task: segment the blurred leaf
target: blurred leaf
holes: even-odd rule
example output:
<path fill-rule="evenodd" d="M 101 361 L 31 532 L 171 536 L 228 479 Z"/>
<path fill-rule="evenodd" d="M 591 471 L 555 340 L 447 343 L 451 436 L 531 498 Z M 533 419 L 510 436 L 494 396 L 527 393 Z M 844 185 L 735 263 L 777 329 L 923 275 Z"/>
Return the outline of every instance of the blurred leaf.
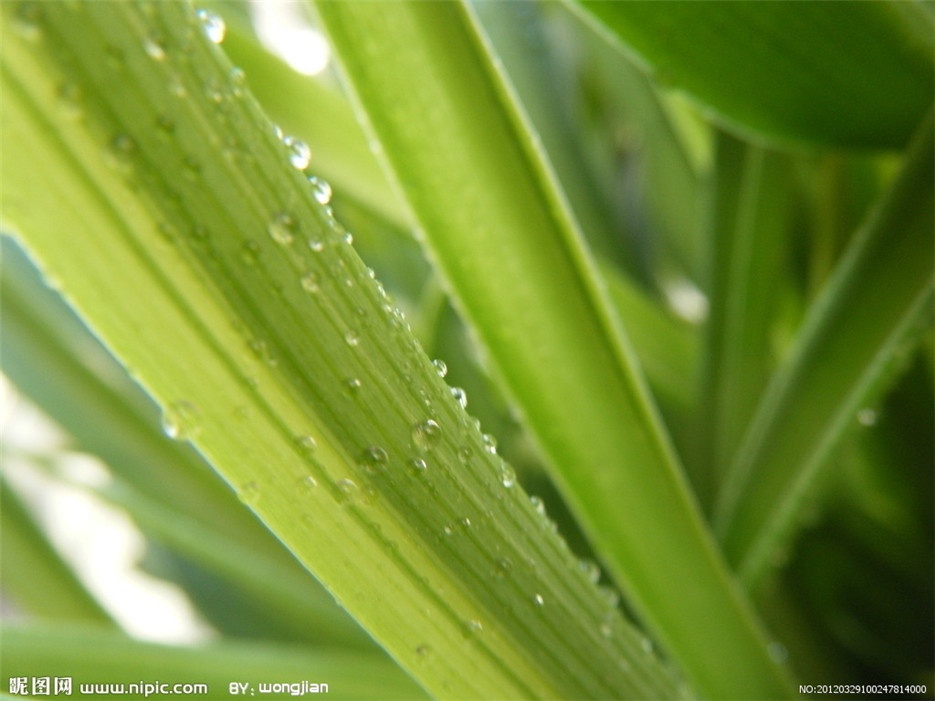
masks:
<path fill-rule="evenodd" d="M 906 155 L 902 172 L 851 244 L 804 322 L 789 358 L 773 379 L 758 408 L 726 478 L 716 512 L 716 523 L 728 556 L 748 588 L 756 585 L 769 568 L 774 551 L 789 537 L 812 483 L 878 377 L 883 373 L 932 294 L 933 268 L 931 253 L 933 222 L 933 139 L 931 117 L 920 124 L 919 133 Z"/>
<path fill-rule="evenodd" d="M 599 31 L 610 33 L 644 61 L 660 82 L 684 90 L 731 125 L 743 131 L 780 140 L 804 140 L 828 145 L 877 148 L 902 148 L 930 105 L 935 71 L 935 44 L 932 15 L 920 3 L 891 0 L 857 3 L 780 1 L 764 2 L 718 2 L 630 0 L 626 2 L 598 2 L 579 0 L 578 4 Z"/>
<path fill-rule="evenodd" d="M 566 203 L 562 191 L 497 56 L 468 5 L 452 3 L 392 3 L 368 4 L 320 2 L 316 6 L 347 76 L 352 94 L 419 222 L 431 259 L 436 262 L 461 312 L 473 328 L 539 444 L 563 492 L 603 560 L 664 647 L 703 695 L 777 695 L 785 692 L 783 673 L 767 656 L 765 641 L 744 601 L 737 596 L 684 483 L 681 470 Z M 738 666 L 730 673 L 714 660 L 728 654 Z M 683 597 L 682 581 L 694 582 L 694 597 Z"/>

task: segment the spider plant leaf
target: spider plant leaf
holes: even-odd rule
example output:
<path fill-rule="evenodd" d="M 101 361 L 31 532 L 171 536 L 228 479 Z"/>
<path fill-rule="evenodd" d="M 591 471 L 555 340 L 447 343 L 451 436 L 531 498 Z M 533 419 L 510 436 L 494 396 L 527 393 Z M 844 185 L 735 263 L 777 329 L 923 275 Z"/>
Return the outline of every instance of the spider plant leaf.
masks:
<path fill-rule="evenodd" d="M 258 516 L 388 652 L 432 694 L 453 697 L 678 697 L 675 677 L 656 656 L 646 654 L 640 633 L 603 597 L 510 474 L 452 394 L 350 244 L 351 238 L 309 184 L 305 149 L 280 139 L 243 84 L 244 78 L 205 35 L 220 39 L 221 23 L 180 3 L 4 3 L 2 47 L 3 227 L 16 232 L 45 274 L 163 408 L 167 433 L 193 444 Z"/>
<path fill-rule="evenodd" d="M 792 161 L 785 155 L 741 142 L 723 132 L 717 139 L 709 236 L 708 270 L 710 314 L 707 321 L 703 389 L 707 410 L 698 416 L 703 425 L 697 431 L 704 445 L 696 461 L 700 462 L 697 491 L 709 509 L 726 466 L 730 462 L 773 367 L 771 359 L 771 332 L 776 313 L 776 290 L 783 279 L 781 266 L 786 245 L 791 198 Z"/>
<path fill-rule="evenodd" d="M 639 57 L 660 82 L 685 91 L 727 123 L 749 134 L 784 141 L 806 141 L 829 145 L 870 148 L 902 148 L 929 107 L 935 75 L 935 43 L 932 16 L 923 3 L 891 1 L 865 3 L 803 2 L 796 1 L 719 3 L 682 1 L 661 3 L 652 1 L 596 2 L 581 0 L 577 5 L 598 30 L 611 34 L 629 51 Z"/>
<path fill-rule="evenodd" d="M 933 137 L 931 116 L 922 122 L 911 147 L 907 151 L 901 173 L 851 243 L 802 325 L 788 359 L 774 377 L 760 403 L 727 474 L 716 512 L 716 523 L 728 555 L 746 586 L 755 587 L 769 570 L 775 553 L 788 539 L 816 477 L 872 387 L 900 347 L 905 334 L 931 299 L 933 280 L 931 250 L 933 225 Z"/>
<path fill-rule="evenodd" d="M 319 3 L 315 4 L 347 76 L 352 95 L 421 228 L 428 251 L 545 454 L 557 480 L 603 560 L 661 642 L 702 695 L 784 695 L 783 673 L 768 657 L 763 639 L 745 602 L 737 597 L 689 493 L 679 466 L 559 188 L 501 65 L 468 6 L 461 3 Z M 745 674 L 721 674 L 713 655 L 739 659 Z M 683 597 L 682 581 L 693 581 L 693 597 Z M 660 551 L 680 554 L 660 559 Z"/>

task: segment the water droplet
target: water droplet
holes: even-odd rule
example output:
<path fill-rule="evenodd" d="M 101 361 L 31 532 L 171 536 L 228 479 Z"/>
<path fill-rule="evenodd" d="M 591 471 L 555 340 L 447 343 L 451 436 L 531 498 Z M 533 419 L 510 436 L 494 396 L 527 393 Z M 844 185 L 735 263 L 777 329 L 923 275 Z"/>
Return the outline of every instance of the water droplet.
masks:
<path fill-rule="evenodd" d="M 495 454 L 497 453 L 497 442 L 493 435 L 485 432 L 482 436 L 482 440 L 484 444 L 485 449 L 488 453 Z"/>
<path fill-rule="evenodd" d="M 234 87 L 233 92 L 238 97 L 242 95 L 243 91 L 242 89 L 246 82 L 246 75 L 244 70 L 237 66 L 233 66 L 229 72 L 229 78 Z"/>
<path fill-rule="evenodd" d="M 267 365 L 272 366 L 276 366 L 276 361 L 272 354 L 266 341 L 261 339 L 253 339 L 248 344 L 249 349 L 256 358 Z"/>
<path fill-rule="evenodd" d="M 600 567 L 592 560 L 583 559 L 578 561 L 578 568 L 586 577 L 591 584 L 597 584 L 600 578 L 601 572 Z"/>
<path fill-rule="evenodd" d="M 463 463 L 468 463 L 473 455 L 473 451 L 470 446 L 464 445 L 459 448 L 458 452 L 458 456 L 459 460 Z"/>
<path fill-rule="evenodd" d="M 81 101 L 83 96 L 82 91 L 77 83 L 70 81 L 65 81 L 59 86 L 58 93 L 59 103 L 68 117 L 74 118 L 82 115 L 82 108 Z"/>
<path fill-rule="evenodd" d="M 41 9 L 38 2 L 22 2 L 17 8 L 14 21 L 14 25 L 18 33 L 25 38 L 32 41 L 39 38 L 41 31 L 40 27 L 42 19 Z"/>
<path fill-rule="evenodd" d="M 260 488 L 256 481 L 249 481 L 241 486 L 238 496 L 243 503 L 250 504 L 254 504 L 259 500 L 260 494 Z"/>
<path fill-rule="evenodd" d="M 131 160 L 137 149 L 136 142 L 128 135 L 124 133 L 119 133 L 112 138 L 108 146 L 108 159 L 111 165 L 122 172 L 128 172 L 131 164 Z"/>
<path fill-rule="evenodd" d="M 878 416 L 877 412 L 871 408 L 863 408 L 857 414 L 857 419 L 860 424 L 865 427 L 871 427 L 877 424 Z"/>
<path fill-rule="evenodd" d="M 315 176 L 309 176 L 308 181 L 312 187 L 312 193 L 315 199 L 322 205 L 327 205 L 330 201 L 332 197 L 332 189 L 330 184 L 325 180 Z"/>
<path fill-rule="evenodd" d="M 545 506 L 541 498 L 537 496 L 533 495 L 529 497 L 530 504 L 534 507 L 537 514 L 542 517 L 546 517 L 546 511 Z"/>
<path fill-rule="evenodd" d="M 302 487 L 308 491 L 312 491 L 318 486 L 318 482 L 314 477 L 310 475 L 305 475 L 300 481 Z"/>
<path fill-rule="evenodd" d="M 362 385 L 361 381 L 357 378 L 350 378 L 345 381 L 345 387 L 349 394 L 353 395 L 357 393 L 360 389 Z"/>
<path fill-rule="evenodd" d="M 223 19 L 218 15 L 210 11 L 203 9 L 199 9 L 196 14 L 207 37 L 212 43 L 219 44 L 223 41 L 226 34 L 226 25 Z"/>
<path fill-rule="evenodd" d="M 347 330 L 344 335 L 344 339 L 348 346 L 353 347 L 358 346 L 360 339 L 358 334 L 353 330 Z"/>
<path fill-rule="evenodd" d="M 344 243 L 348 245 L 352 245 L 354 240 L 353 235 L 350 231 L 345 231 L 343 238 Z"/>
<path fill-rule="evenodd" d="M 334 484 L 338 492 L 337 500 L 342 504 L 346 504 L 354 500 L 359 493 L 359 488 L 353 480 L 349 479 L 341 479 Z"/>
<path fill-rule="evenodd" d="M 292 216 L 285 212 L 280 212 L 271 220 L 268 226 L 268 232 L 271 238 L 276 242 L 282 245 L 288 245 L 292 243 L 294 239 L 294 232 L 296 224 Z"/>
<path fill-rule="evenodd" d="M 443 360 L 439 359 L 432 360 L 433 366 L 434 366 L 439 377 L 443 378 L 447 375 L 448 369 L 446 364 Z"/>
<path fill-rule="evenodd" d="M 516 482 L 516 473 L 512 466 L 504 461 L 501 461 L 499 472 L 500 474 L 500 481 L 504 488 L 512 488 Z"/>
<path fill-rule="evenodd" d="M 150 34 L 144 41 L 144 49 L 147 55 L 157 61 L 162 61 L 166 58 L 165 44 L 164 40 L 159 36 L 155 34 Z"/>
<path fill-rule="evenodd" d="M 369 474 L 375 474 L 386 469 L 388 458 L 386 450 L 379 446 L 371 445 L 364 450 L 358 461 L 358 465 Z"/>
<path fill-rule="evenodd" d="M 186 400 L 181 400 L 169 404 L 163 412 L 161 422 L 164 433 L 171 439 L 181 441 L 190 440 L 199 434 L 201 427 L 201 414 L 199 409 L 192 403 Z"/>
<path fill-rule="evenodd" d="M 545 601 L 542 595 L 538 593 L 536 593 L 533 598 L 533 603 L 538 607 L 544 606 Z"/>
<path fill-rule="evenodd" d="M 255 241 L 249 240 L 244 242 L 241 249 L 241 258 L 245 264 L 252 266 L 255 265 L 259 258 L 261 249 L 259 244 Z"/>
<path fill-rule="evenodd" d="M 768 653 L 772 661 L 776 664 L 785 664 L 788 660 L 788 650 L 785 645 L 777 641 L 771 641 L 768 645 Z"/>
<path fill-rule="evenodd" d="M 513 562 L 508 558 L 504 557 L 498 559 L 495 564 L 495 575 L 501 579 L 510 575 L 513 569 Z"/>
<path fill-rule="evenodd" d="M 162 114 L 157 117 L 156 126 L 159 133 L 165 138 L 169 138 L 174 134 L 176 127 L 174 120 L 166 114 Z"/>
<path fill-rule="evenodd" d="M 432 649 L 429 645 L 425 644 L 421 644 L 415 648 L 415 652 L 417 656 L 423 659 L 431 655 Z"/>
<path fill-rule="evenodd" d="M 597 589 L 600 596 L 604 599 L 605 603 L 609 608 L 614 609 L 618 606 L 620 598 L 616 590 L 606 586 L 598 586 Z"/>
<path fill-rule="evenodd" d="M 409 461 L 410 466 L 416 474 L 423 474 L 427 469 L 427 464 L 425 460 L 421 458 L 414 458 Z"/>
<path fill-rule="evenodd" d="M 651 640 L 647 637 L 643 637 L 640 641 L 640 646 L 644 653 L 649 654 L 653 653 L 653 644 Z"/>
<path fill-rule="evenodd" d="M 457 387 L 451 387 L 450 390 L 453 397 L 457 402 L 462 409 L 466 409 L 467 405 L 467 395 L 464 389 Z"/>
<path fill-rule="evenodd" d="M 313 436 L 305 434 L 298 436 L 295 440 L 297 445 L 306 452 L 313 452 L 317 447 L 317 442 Z"/>
<path fill-rule="evenodd" d="M 412 440 L 414 444 L 420 451 L 425 452 L 431 451 L 441 438 L 441 428 L 437 422 L 431 419 L 427 420 L 416 424 L 412 428 Z"/>
<path fill-rule="evenodd" d="M 214 77 L 210 77 L 204 84 L 204 93 L 207 98 L 216 104 L 219 104 L 223 102 L 225 97 L 223 89 L 220 83 L 214 78 Z"/>
<path fill-rule="evenodd" d="M 310 239 L 308 243 L 309 247 L 313 252 L 318 253 L 322 252 L 325 246 L 323 241 L 320 239 Z"/>
<path fill-rule="evenodd" d="M 465 638 L 480 634 L 483 630 L 483 625 L 479 620 L 471 620 L 465 621 L 462 627 L 462 632 Z"/>
<path fill-rule="evenodd" d="M 307 292 L 314 294 L 318 292 L 320 288 L 319 285 L 319 274 L 313 271 L 310 271 L 301 277 L 301 287 Z"/>
<path fill-rule="evenodd" d="M 304 170 L 309 164 L 311 157 L 311 151 L 306 143 L 292 136 L 287 136 L 282 139 L 284 144 L 287 148 L 289 160 L 293 167 L 299 170 Z"/>

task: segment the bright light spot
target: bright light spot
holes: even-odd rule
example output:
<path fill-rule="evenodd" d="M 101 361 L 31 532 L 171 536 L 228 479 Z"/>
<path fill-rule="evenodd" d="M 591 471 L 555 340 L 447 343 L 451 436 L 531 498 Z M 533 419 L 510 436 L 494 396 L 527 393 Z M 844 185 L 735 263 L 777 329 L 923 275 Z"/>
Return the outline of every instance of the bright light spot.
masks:
<path fill-rule="evenodd" d="M 251 7 L 255 28 L 260 39 L 264 46 L 287 62 L 297 72 L 307 75 L 315 75 L 325 70 L 330 62 L 330 48 L 322 33 L 307 22 L 301 12 L 301 4 L 288 0 L 252 0 Z"/>
<path fill-rule="evenodd" d="M 214 635 L 182 591 L 174 585 L 145 574 L 137 567 L 146 547 L 143 537 L 130 519 L 120 510 L 107 504 L 87 489 L 69 484 L 84 485 L 92 489 L 106 485 L 111 479 L 106 467 L 92 457 L 67 452 L 68 439 L 58 426 L 37 408 L 19 395 L 7 379 L 0 374 L 0 428 L 2 432 L 4 477 L 27 506 L 55 548 L 70 565 L 87 588 L 128 633 L 140 639 L 180 644 L 204 641 Z M 34 460 L 48 461 L 46 468 L 36 468 Z M 53 477 L 46 469 L 63 476 L 65 481 Z"/>
<path fill-rule="evenodd" d="M 708 300 L 704 293 L 689 280 L 681 278 L 668 281 L 664 286 L 664 293 L 673 311 L 684 319 L 693 323 L 703 322 L 708 316 Z"/>

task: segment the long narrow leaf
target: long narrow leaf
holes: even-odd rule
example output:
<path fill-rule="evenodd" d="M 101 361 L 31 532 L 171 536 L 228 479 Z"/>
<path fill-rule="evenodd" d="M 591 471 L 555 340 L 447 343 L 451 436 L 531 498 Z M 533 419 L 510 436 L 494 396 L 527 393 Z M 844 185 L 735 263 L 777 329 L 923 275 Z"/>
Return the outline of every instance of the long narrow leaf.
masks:
<path fill-rule="evenodd" d="M 930 104 L 935 67 L 935 45 L 932 15 L 919 3 L 892 1 L 858 3 L 778 1 L 768 2 L 712 2 L 633 0 L 625 2 L 596 2 L 580 0 L 580 8 L 601 31 L 610 32 L 641 58 L 661 80 L 687 92 L 735 126 L 775 138 L 816 141 L 824 144 L 872 147 L 902 147 Z"/>
<path fill-rule="evenodd" d="M 710 313 L 707 325 L 703 386 L 706 409 L 699 417 L 701 424 L 698 431 L 705 447 L 695 459 L 700 462 L 698 490 L 707 508 L 711 507 L 716 489 L 731 460 L 769 376 L 771 332 L 776 310 L 777 285 L 784 278 L 779 274 L 789 215 L 791 171 L 789 157 L 755 146 L 749 146 L 727 134 L 718 137 L 709 234 L 708 268 Z"/>
<path fill-rule="evenodd" d="M 900 175 L 853 242 L 803 324 L 790 359 L 771 382 L 728 473 L 715 515 L 729 557 L 747 586 L 755 586 L 768 570 L 774 553 L 788 538 L 816 476 L 855 415 L 865 395 L 894 353 L 906 328 L 932 293 L 933 277 L 932 249 L 933 215 L 933 133 L 931 117 L 922 122 Z"/>
<path fill-rule="evenodd" d="M 383 646 L 433 694 L 457 697 L 669 697 L 678 693 L 669 672 L 642 648 L 641 636 L 609 606 L 485 442 L 349 244 L 347 232 L 314 197 L 304 172 L 304 150 L 296 143 L 283 144 L 207 34 L 220 39 L 221 25 L 208 14 L 199 19 L 185 4 L 155 3 L 4 3 L 2 44 L 4 224 L 19 232 L 42 267 L 164 408 L 168 433 L 193 443 L 259 516 Z"/>
<path fill-rule="evenodd" d="M 358 103 L 424 233 L 429 250 L 550 461 L 558 480 L 603 558 L 660 639 L 701 693 L 713 696 L 773 696 L 785 693 L 781 672 L 769 658 L 749 611 L 735 592 L 683 481 L 682 473 L 607 304 L 605 295 L 538 145 L 468 8 L 461 3 L 320 3 L 316 5 L 335 46 Z M 727 655 L 736 663 L 729 672 L 716 661 Z M 684 582 L 692 581 L 692 596 L 685 596 Z"/>

